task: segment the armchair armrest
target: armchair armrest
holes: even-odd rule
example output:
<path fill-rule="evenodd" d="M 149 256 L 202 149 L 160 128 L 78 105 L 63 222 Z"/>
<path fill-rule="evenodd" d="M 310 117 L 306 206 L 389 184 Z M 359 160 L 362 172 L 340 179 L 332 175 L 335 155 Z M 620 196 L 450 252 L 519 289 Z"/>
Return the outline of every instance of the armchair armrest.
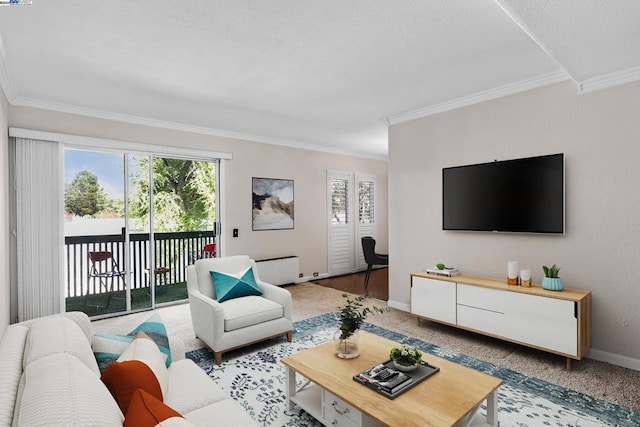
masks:
<path fill-rule="evenodd" d="M 264 297 L 277 303 L 283 306 L 284 310 L 284 317 L 292 321 L 292 297 L 289 291 L 278 286 L 267 283 L 260 280 L 257 280 L 256 282 L 262 291 Z"/>
<path fill-rule="evenodd" d="M 189 301 L 192 320 L 195 335 L 207 344 L 211 348 L 215 351 L 214 343 L 217 342 L 224 333 L 224 314 L 221 304 L 198 291 L 189 291 Z"/>

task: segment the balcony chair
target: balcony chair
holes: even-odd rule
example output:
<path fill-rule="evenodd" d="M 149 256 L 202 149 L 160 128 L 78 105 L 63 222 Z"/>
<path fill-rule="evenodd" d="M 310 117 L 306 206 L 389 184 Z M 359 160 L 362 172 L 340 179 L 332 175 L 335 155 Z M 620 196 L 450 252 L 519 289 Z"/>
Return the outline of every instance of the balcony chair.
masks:
<path fill-rule="evenodd" d="M 388 266 L 388 254 L 379 254 L 375 252 L 375 246 L 376 242 L 374 238 L 366 236 L 361 238 L 363 252 L 365 260 L 367 264 L 367 269 L 365 277 L 365 294 L 368 294 L 368 285 L 372 269 L 374 265 L 384 266 Z"/>
<path fill-rule="evenodd" d="M 171 272 L 171 267 L 162 266 L 160 267 L 156 267 L 153 271 L 154 277 L 154 281 L 153 286 L 155 290 L 155 296 L 167 294 L 169 281 L 168 277 Z M 146 269 L 147 281 L 147 287 L 148 285 L 147 295 L 150 295 L 152 286 L 151 280 L 150 269 L 148 268 Z"/>
<path fill-rule="evenodd" d="M 123 280 L 127 272 L 120 269 L 111 251 L 89 251 L 88 254 L 90 264 L 88 276 L 90 280 L 99 281 L 100 285 L 105 289 L 107 296 L 105 305 L 99 304 L 87 304 L 87 298 L 90 292 L 85 293 L 84 306 L 94 306 L 98 309 L 108 307 L 114 290 L 114 286 L 117 280 Z M 94 289 L 95 292 L 95 284 Z"/>
<path fill-rule="evenodd" d="M 216 254 L 216 246 L 215 242 L 210 244 L 206 244 L 203 248 L 202 253 L 200 258 L 215 258 Z"/>
<path fill-rule="evenodd" d="M 187 287 L 194 334 L 213 350 L 216 363 L 221 365 L 223 353 L 238 348 L 285 334 L 290 343 L 292 339 L 292 298 L 290 292 L 285 289 L 261 281 L 258 275 L 255 261 L 244 255 L 201 259 L 187 267 Z M 256 284 L 263 295 L 252 295 L 227 298 L 230 294 L 217 297 L 211 272 L 213 271 L 235 277 L 249 268 L 252 268 Z M 240 281 L 246 278 L 246 272 Z M 221 278 L 219 286 L 223 284 Z"/>

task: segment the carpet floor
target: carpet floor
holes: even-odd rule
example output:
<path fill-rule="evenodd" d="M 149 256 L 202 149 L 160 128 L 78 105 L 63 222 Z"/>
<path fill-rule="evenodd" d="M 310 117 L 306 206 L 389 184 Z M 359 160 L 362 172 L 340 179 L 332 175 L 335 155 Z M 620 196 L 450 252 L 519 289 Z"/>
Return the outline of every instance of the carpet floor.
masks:
<path fill-rule="evenodd" d="M 190 351 L 186 356 L 197 363 L 214 381 L 243 407 L 260 426 L 289 426 L 296 427 L 321 425 L 298 407 L 291 411 L 285 411 L 285 395 L 286 381 L 285 368 L 278 360 L 332 339 L 338 319 L 334 312 L 294 322 L 294 341 L 290 344 L 282 337 L 248 347 L 231 355 L 220 365 L 216 365 L 212 351 L 207 348 Z M 394 341 L 415 346 L 424 351 L 426 361 L 434 362 L 433 355 L 502 379 L 503 383 L 498 392 L 498 418 L 500 425 L 526 427 L 548 426 L 563 427 L 628 426 L 640 426 L 640 412 L 635 412 L 550 383 L 509 370 L 491 364 L 381 327 L 365 323 L 362 329 Z M 485 425 L 486 405 L 483 403 L 473 425 Z M 428 379 L 421 387 L 419 393 L 423 393 L 426 400 L 430 396 Z M 403 425 L 410 426 L 421 425 L 406 419 Z M 299 388 L 305 379 L 298 377 L 297 382 Z M 362 387 L 355 383 L 353 387 Z"/>
<path fill-rule="evenodd" d="M 392 309 L 386 313 L 367 318 L 368 323 L 484 361 L 493 365 L 535 378 L 636 411 L 640 411 L 640 372 L 588 359 L 572 363 L 572 371 L 565 370 L 565 358 L 435 323 L 423 321 L 418 323 L 415 317 L 404 311 Z M 296 285 L 286 286 L 293 296 L 293 318 L 297 321 L 336 311 L 343 304 L 342 291 L 309 283 L 301 283 Z M 181 337 L 185 342 L 187 352 L 205 347 L 193 334 L 188 303 L 156 309 L 163 320 L 169 333 Z M 142 312 L 93 322 L 95 331 L 106 333 L 126 333 L 150 316 L 152 312 Z M 385 305 L 385 301 L 370 299 L 369 304 Z M 227 356 L 234 357 L 234 351 Z"/>

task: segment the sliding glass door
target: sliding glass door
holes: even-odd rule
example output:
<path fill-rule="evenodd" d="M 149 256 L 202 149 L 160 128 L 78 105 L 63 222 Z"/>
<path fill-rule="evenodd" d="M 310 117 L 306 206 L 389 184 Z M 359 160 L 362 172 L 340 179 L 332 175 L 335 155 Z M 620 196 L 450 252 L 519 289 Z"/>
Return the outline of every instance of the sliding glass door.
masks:
<path fill-rule="evenodd" d="M 126 311 L 130 310 L 130 290 L 136 277 L 140 275 L 139 266 L 129 262 L 130 251 L 126 217 L 126 156 L 121 153 L 65 149 L 64 158 L 64 180 L 65 184 L 64 199 L 65 271 L 65 298 L 67 311 L 83 311 L 92 316 Z M 146 307 L 150 306 L 147 300 Z"/>
<path fill-rule="evenodd" d="M 160 304 L 186 299 L 186 266 L 202 256 L 215 256 L 219 249 L 215 234 L 216 214 L 216 189 L 218 162 L 175 159 L 150 155 L 86 150 L 67 148 L 65 154 L 65 252 L 66 277 L 65 298 L 67 311 L 78 310 L 94 316 L 147 309 Z"/>
<path fill-rule="evenodd" d="M 137 190 L 130 203 L 132 217 L 148 219 L 148 227 L 152 232 L 151 239 L 153 243 L 150 253 L 149 281 L 155 287 L 154 304 L 186 299 L 186 267 L 199 258 L 216 256 L 219 248 L 215 233 L 216 217 L 216 203 L 217 161 L 202 161 L 154 156 L 139 162 L 140 173 L 138 181 L 133 185 Z"/>

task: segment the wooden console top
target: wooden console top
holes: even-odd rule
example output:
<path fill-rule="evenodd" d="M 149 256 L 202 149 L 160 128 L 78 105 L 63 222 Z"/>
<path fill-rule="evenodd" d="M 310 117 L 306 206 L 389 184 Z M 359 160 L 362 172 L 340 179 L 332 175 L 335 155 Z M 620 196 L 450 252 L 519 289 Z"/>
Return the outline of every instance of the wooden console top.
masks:
<path fill-rule="evenodd" d="M 413 276 L 445 281 L 455 283 L 459 283 L 507 291 L 546 297 L 564 300 L 579 302 L 590 295 L 592 291 L 587 291 L 578 289 L 566 288 L 562 291 L 551 291 L 543 289 L 540 284 L 534 284 L 530 287 L 525 287 L 510 285 L 506 284 L 506 279 L 502 280 L 494 278 L 463 274 L 451 277 L 429 274 L 424 270 L 410 274 Z"/>

